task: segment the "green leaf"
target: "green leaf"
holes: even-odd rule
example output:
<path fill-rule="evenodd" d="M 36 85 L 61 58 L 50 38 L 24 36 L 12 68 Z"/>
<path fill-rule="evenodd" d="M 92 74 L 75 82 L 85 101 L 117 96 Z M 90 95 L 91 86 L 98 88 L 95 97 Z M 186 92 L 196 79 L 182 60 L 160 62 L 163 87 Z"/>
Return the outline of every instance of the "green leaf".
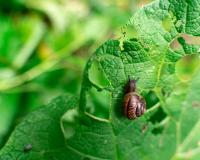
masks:
<path fill-rule="evenodd" d="M 148 119 L 148 114 L 144 117 L 138 119 L 133 122 L 127 120 L 122 114 L 123 88 L 127 81 L 129 75 L 133 78 L 139 77 L 138 86 L 138 91 L 145 95 L 150 91 L 154 91 L 159 99 L 161 104 L 162 109 L 166 112 L 167 118 L 160 122 L 162 124 L 168 122 L 171 117 L 171 113 L 170 109 L 166 103 L 166 95 L 169 95 L 180 81 L 175 73 L 175 66 L 177 61 L 185 55 L 190 54 L 194 54 L 199 52 L 199 46 L 188 44 L 180 38 L 182 33 L 197 35 L 192 33 L 192 26 L 187 30 L 185 25 L 183 30 L 179 30 L 174 19 L 179 6 L 184 2 L 176 2 L 176 5 L 169 1 L 157 1 L 145 7 L 134 15 L 127 27 L 127 30 L 137 33 L 135 37 L 131 37 L 131 39 L 126 39 L 121 43 L 116 40 L 112 40 L 108 41 L 98 48 L 94 55 L 90 59 L 87 64 L 84 72 L 79 109 L 91 118 L 89 127 L 85 128 L 81 125 L 74 127 L 74 135 L 66 138 L 67 144 L 74 150 L 78 151 L 92 159 L 160 159 L 160 154 L 165 159 L 169 159 L 175 156 L 176 146 L 176 123 L 173 121 L 169 123 L 167 129 L 157 135 L 153 135 L 156 129 Z M 109 108 L 109 119 L 101 119 L 95 115 L 94 107 L 89 113 L 87 108 L 91 106 L 88 102 L 89 92 L 95 88 L 100 92 L 106 91 L 110 92 L 111 102 L 106 103 Z M 99 81 L 95 81 L 91 74 L 93 69 L 94 64 L 98 64 L 99 71 L 108 82 L 105 86 L 99 85 Z M 174 50 L 169 46 L 177 37 L 182 48 L 178 50 Z M 106 126 L 108 133 L 105 135 L 100 133 L 104 131 Z M 176 10 L 170 9 L 171 5 L 175 5 L 177 8 Z M 97 128 L 98 133 L 93 129 L 93 125 Z M 88 146 L 85 148 L 82 147 L 84 143 Z M 167 149 L 170 144 L 172 144 L 171 148 Z M 185 22 L 190 24 L 189 19 Z M 159 152 L 155 149 L 159 147 Z M 170 24 L 166 27 L 166 23 Z M 93 122 L 95 120 L 100 123 Z M 104 150 L 100 150 L 103 146 Z M 187 13 L 187 10 L 182 11 Z M 64 132 L 67 134 L 68 130 Z M 93 135 L 94 131 L 96 136 Z M 84 140 L 86 137 L 87 141 Z"/>
<path fill-rule="evenodd" d="M 200 155 L 200 145 L 199 147 L 200 137 L 198 133 L 200 120 L 200 109 L 199 111 L 200 101 L 199 95 L 200 87 L 200 70 L 194 78 L 189 86 L 177 85 L 174 90 L 172 95 L 168 97 L 164 105 L 170 110 L 170 114 L 157 125 L 153 125 L 148 121 L 148 115 L 151 115 L 151 108 L 145 115 L 145 116 L 132 122 L 122 117 L 119 123 L 119 118 L 114 121 L 111 119 L 107 121 L 93 116 L 87 113 L 89 119 L 76 123 L 74 127 L 69 128 L 69 120 L 64 116 L 63 120 L 65 131 L 65 136 L 68 148 L 76 152 L 84 158 L 85 157 L 92 159 L 121 159 L 125 160 L 136 159 L 150 159 L 159 160 L 160 158 L 168 160 L 171 159 L 197 159 Z M 72 134 L 69 135 L 69 129 L 73 130 Z M 157 134 L 153 131 L 160 130 Z M 114 125 L 118 122 L 118 126 Z"/>
<path fill-rule="evenodd" d="M 175 5 L 170 1 L 155 1 L 155 2 L 145 7 L 136 13 L 130 21 L 127 27 L 128 32 L 136 32 L 136 37 L 132 37 L 131 39 L 126 39 L 121 42 L 117 40 L 112 40 L 108 41 L 98 48 L 94 55 L 89 59 L 84 72 L 80 101 L 81 101 L 79 109 L 85 112 L 90 107 L 87 97 L 92 89 L 95 88 L 99 91 L 109 91 L 112 98 L 112 103 L 108 102 L 106 106 L 109 106 L 110 116 L 109 120 L 112 120 L 118 128 L 122 118 L 115 112 L 122 112 L 117 108 L 122 104 L 123 92 L 124 86 L 127 82 L 129 74 L 133 78 L 140 78 L 137 84 L 138 91 L 145 95 L 150 91 L 154 91 L 159 98 L 161 103 L 164 104 L 164 92 L 166 95 L 171 93 L 175 84 L 181 82 L 175 73 L 176 62 L 185 55 L 199 53 L 199 46 L 189 44 L 182 38 L 181 33 L 186 33 L 191 34 L 186 29 L 179 31 L 174 20 L 175 11 L 168 6 Z M 102 77 L 108 81 L 103 87 L 97 80 L 96 82 L 91 78 L 94 65 L 98 65 L 99 73 L 103 72 Z M 178 50 L 173 50 L 170 46 L 173 41 L 178 38 L 179 42 L 182 47 Z M 167 113 L 169 112 L 167 108 L 162 105 L 163 110 Z M 170 23 L 170 28 L 166 29 L 166 23 Z M 176 2 L 178 3 L 177 7 L 182 5 L 183 2 Z M 122 125 L 123 127 L 123 120 Z"/>
<path fill-rule="evenodd" d="M 177 1 L 159 0 L 143 8 L 135 14 L 126 27 L 126 37 L 120 41 L 116 40 L 109 40 L 97 49 L 88 61 L 84 70 L 83 79 L 78 109 L 72 109 L 76 104 L 72 97 L 66 97 L 53 101 L 54 105 L 50 105 L 39 110 L 29 115 L 16 129 L 6 145 L 0 153 L 0 157 L 3 160 L 19 156 L 23 158 L 34 160 L 39 159 L 69 159 L 73 160 L 84 159 L 100 160 L 111 159 L 120 160 L 143 159 L 163 160 L 176 159 L 198 159 L 199 155 L 199 144 L 200 138 L 198 133 L 199 127 L 199 91 L 200 71 L 194 78 L 191 83 L 184 86 L 177 76 L 175 70 L 176 63 L 179 59 L 188 54 L 195 54 L 199 53 L 199 46 L 187 43 L 183 38 L 182 33 L 198 36 L 200 23 L 199 19 L 200 1 Z M 130 75 L 131 78 L 140 78 L 137 84 L 137 91 L 144 96 L 148 96 L 149 92 L 154 92 L 160 101 L 153 106 L 147 105 L 147 112 L 141 117 L 133 121 L 128 120 L 122 113 L 123 89 Z M 104 106 L 106 106 L 110 117 L 96 115 L 99 105 L 95 105 L 95 101 L 91 101 L 91 93 L 96 89 L 95 95 L 106 95 L 110 97 L 105 99 Z M 159 122 L 153 123 L 152 118 L 157 110 L 166 112 Z M 172 42 L 177 39 L 181 47 L 177 51 L 170 47 Z M 23 153 L 23 146 L 30 144 L 33 148 L 27 153 Z M 95 71 L 99 72 L 95 75 L 102 75 L 100 81 L 92 75 Z M 61 129 L 60 126 L 60 117 L 64 114 L 61 120 Z"/>
<path fill-rule="evenodd" d="M 77 99 L 69 95 L 67 95 L 53 100 L 53 102 L 46 106 L 41 107 L 40 109 L 32 113 L 25 118 L 22 123 L 18 125 L 7 143 L 1 151 L 0 154 L 0 160 L 4 160 L 27 159 L 38 160 L 36 159 L 47 160 L 55 158 L 61 160 L 66 158 L 66 153 L 70 159 L 71 155 L 74 158 L 79 157 L 71 151 L 66 148 L 63 134 L 62 133 L 60 125 L 60 119 L 67 109 L 68 110 L 73 109 L 77 104 Z M 24 152 L 24 148 L 28 145 L 31 145 L 31 150 L 27 152 Z"/>

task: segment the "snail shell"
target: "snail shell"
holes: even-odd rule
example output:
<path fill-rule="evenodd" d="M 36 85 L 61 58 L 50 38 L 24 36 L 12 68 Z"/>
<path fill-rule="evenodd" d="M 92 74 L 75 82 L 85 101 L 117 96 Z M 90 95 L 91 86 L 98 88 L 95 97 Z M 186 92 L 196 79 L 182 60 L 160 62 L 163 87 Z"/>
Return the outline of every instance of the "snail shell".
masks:
<path fill-rule="evenodd" d="M 124 105 L 124 112 L 125 116 L 129 119 L 134 119 L 141 116 L 142 115 L 143 115 L 146 110 L 146 103 L 144 98 L 135 91 L 136 89 L 136 80 L 129 80 L 127 84 L 126 90 L 124 98 L 123 107 Z"/>

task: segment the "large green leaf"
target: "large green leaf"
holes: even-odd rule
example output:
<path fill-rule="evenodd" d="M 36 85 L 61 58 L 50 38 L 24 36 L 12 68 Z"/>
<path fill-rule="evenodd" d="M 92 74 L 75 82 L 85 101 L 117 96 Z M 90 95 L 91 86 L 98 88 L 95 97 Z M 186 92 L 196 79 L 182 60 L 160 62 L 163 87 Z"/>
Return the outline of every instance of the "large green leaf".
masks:
<path fill-rule="evenodd" d="M 89 116 L 82 115 L 79 122 L 76 117 L 77 113 L 75 107 L 77 104 L 77 100 L 71 96 L 60 97 L 54 100 L 48 105 L 43 107 L 29 115 L 24 120 L 15 130 L 7 144 L 1 152 L 0 159 L 4 160 L 17 159 L 28 159 L 32 160 L 41 159 L 58 159 L 60 160 L 68 158 L 77 160 L 78 159 L 160 159 L 161 156 L 163 159 L 197 159 L 200 155 L 198 142 L 199 144 L 200 137 L 198 133 L 200 120 L 200 114 L 199 105 L 200 100 L 199 96 L 200 86 L 200 72 L 197 74 L 189 86 L 183 87 L 173 94 L 167 99 L 166 105 L 172 113 L 175 113 L 175 108 L 180 110 L 177 119 L 176 119 L 174 114 L 166 118 L 161 127 L 163 128 L 162 134 L 158 134 L 156 135 L 151 132 L 154 127 L 149 123 L 144 121 L 145 118 L 138 119 L 123 127 L 121 127 L 121 131 L 116 132 L 113 127 L 111 122 Z M 60 126 L 60 117 L 64 114 L 65 110 L 68 110 L 63 117 L 63 131 L 65 131 L 66 144 Z M 29 144 L 31 144 L 32 148 L 29 152 L 24 152 L 24 146 Z M 148 117 L 149 111 L 145 117 Z M 178 101 L 176 97 L 180 97 Z"/>
<path fill-rule="evenodd" d="M 198 133 L 199 125 L 199 101 L 200 71 L 194 78 L 191 83 L 184 86 L 175 73 L 175 66 L 177 61 L 185 55 L 199 53 L 199 46 L 187 43 L 182 36 L 185 34 L 190 34 L 194 36 L 199 36 L 199 29 L 200 23 L 199 19 L 200 1 L 181 1 L 161 0 L 153 3 L 143 8 L 134 15 L 125 29 L 127 34 L 124 40 L 112 40 L 108 41 L 98 48 L 89 60 L 84 71 L 83 80 L 78 109 L 72 109 L 76 104 L 74 99 L 68 96 L 54 101 L 50 105 L 39 110 L 28 116 L 16 129 L 5 146 L 0 153 L 0 159 L 4 160 L 9 159 L 29 159 L 33 160 L 40 159 L 70 159 L 74 160 L 83 159 L 92 159 L 96 160 L 107 159 L 121 160 L 144 159 L 164 160 L 175 159 L 198 159 L 200 156 L 199 145 L 200 137 Z M 137 84 L 138 90 L 143 96 L 147 96 L 150 91 L 155 93 L 160 102 L 153 106 L 147 105 L 148 109 L 145 115 L 133 121 L 128 120 L 122 113 L 123 88 L 127 81 L 129 75 L 133 78 L 139 77 L 140 78 Z M 99 108 L 91 100 L 90 92 L 95 92 L 98 96 L 105 95 L 109 97 L 105 104 L 109 117 L 102 115 L 98 117 L 95 111 Z M 160 122 L 155 124 L 151 121 L 153 114 L 158 108 L 165 111 L 166 117 L 161 117 Z M 171 43 L 177 39 L 181 47 L 175 50 L 170 47 Z M 31 144 L 32 148 L 29 152 L 23 153 L 23 146 Z M 102 82 L 93 75 L 94 71 L 101 76 Z M 59 125 L 60 119 L 63 114 L 61 125 Z"/>

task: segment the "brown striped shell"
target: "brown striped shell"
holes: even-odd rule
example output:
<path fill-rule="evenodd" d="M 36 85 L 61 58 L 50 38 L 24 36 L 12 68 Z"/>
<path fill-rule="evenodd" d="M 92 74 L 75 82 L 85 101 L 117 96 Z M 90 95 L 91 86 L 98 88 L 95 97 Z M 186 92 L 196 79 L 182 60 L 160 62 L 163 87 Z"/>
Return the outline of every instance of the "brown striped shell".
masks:
<path fill-rule="evenodd" d="M 146 103 L 142 96 L 138 94 L 137 94 L 135 90 L 136 90 L 136 81 L 134 80 L 129 80 L 129 82 L 127 84 L 126 93 L 124 97 L 124 101 L 123 104 L 124 108 L 124 112 L 125 116 L 129 119 L 134 119 L 141 116 L 142 115 L 143 115 L 146 110 Z"/>

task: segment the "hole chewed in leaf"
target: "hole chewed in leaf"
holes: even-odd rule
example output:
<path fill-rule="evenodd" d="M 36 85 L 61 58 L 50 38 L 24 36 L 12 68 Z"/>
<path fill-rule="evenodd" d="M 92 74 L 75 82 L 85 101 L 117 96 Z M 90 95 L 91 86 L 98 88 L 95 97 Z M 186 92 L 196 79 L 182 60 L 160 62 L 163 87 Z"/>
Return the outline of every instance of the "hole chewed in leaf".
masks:
<path fill-rule="evenodd" d="M 182 46 L 180 45 L 176 37 L 170 44 L 170 48 L 174 51 L 176 51 L 180 50 Z"/>
<path fill-rule="evenodd" d="M 168 32 L 170 31 L 173 25 L 173 21 L 172 21 L 171 17 L 167 17 L 162 21 L 162 25 L 164 29 Z"/>
<path fill-rule="evenodd" d="M 182 36 L 183 38 L 186 42 L 187 44 L 194 45 L 200 45 L 200 36 L 194 36 L 187 34 L 183 34 L 185 33 L 181 34 L 181 38 Z"/>
<path fill-rule="evenodd" d="M 159 127 L 153 129 L 152 132 L 152 133 L 156 135 L 157 134 L 161 134 L 163 131 L 164 127 L 163 126 L 159 126 Z"/>
<path fill-rule="evenodd" d="M 191 54 L 193 55 L 189 55 L 185 56 L 178 61 L 176 65 L 176 73 L 179 78 L 183 81 L 187 81 L 191 79 L 192 77 L 196 72 L 200 66 L 200 59 L 198 55 L 196 54 Z"/>
<path fill-rule="evenodd" d="M 147 94 L 146 94 L 144 98 L 145 98 L 147 105 L 147 109 L 151 108 L 152 107 L 157 103 L 159 102 L 159 100 L 156 94 L 154 93 L 156 92 L 151 91 Z"/>
<path fill-rule="evenodd" d="M 137 30 L 134 26 L 128 25 L 124 26 L 122 29 L 122 33 L 126 39 L 134 38 L 138 38 L 139 34 Z"/>
<path fill-rule="evenodd" d="M 154 125 L 154 127 L 152 131 L 153 134 L 161 134 L 163 131 L 165 126 L 164 126 L 165 124 L 168 120 L 167 114 L 165 113 L 161 107 L 157 110 L 157 111 L 150 119 L 150 120 Z"/>
<path fill-rule="evenodd" d="M 174 51 L 178 51 L 183 50 L 187 53 L 184 54 L 190 54 L 187 52 L 191 52 L 194 51 L 192 52 L 195 53 L 195 45 L 198 48 L 199 48 L 200 44 L 200 37 L 196 36 L 194 36 L 187 34 L 183 33 L 181 34 L 170 43 L 170 48 Z M 188 47 L 190 49 L 191 48 L 191 51 L 189 50 L 190 51 L 188 51 Z M 198 51 L 198 49 L 197 50 L 196 48 L 196 54 Z"/>
<path fill-rule="evenodd" d="M 79 112 L 75 109 L 71 109 L 69 110 L 63 115 L 62 120 L 61 127 L 63 131 L 64 135 L 65 138 L 68 139 L 74 135 L 75 133 L 75 125 L 77 121 L 78 113 Z"/>
<path fill-rule="evenodd" d="M 109 82 L 105 76 L 105 75 L 100 67 L 99 63 L 96 61 L 95 60 L 92 64 L 91 68 L 89 70 L 89 79 L 92 83 L 93 84 L 99 87 L 99 88 L 103 88 L 109 86 Z"/>
<path fill-rule="evenodd" d="M 150 121 L 154 124 L 159 123 L 166 118 L 167 115 L 166 114 L 161 107 L 156 111 L 156 112 L 150 119 Z"/>
<path fill-rule="evenodd" d="M 89 91 L 87 95 L 87 99 L 86 112 L 87 112 L 97 117 L 101 118 L 108 119 L 109 115 L 109 110 L 111 98 L 111 93 L 105 90 L 98 91 L 96 88 L 92 87 Z"/>

